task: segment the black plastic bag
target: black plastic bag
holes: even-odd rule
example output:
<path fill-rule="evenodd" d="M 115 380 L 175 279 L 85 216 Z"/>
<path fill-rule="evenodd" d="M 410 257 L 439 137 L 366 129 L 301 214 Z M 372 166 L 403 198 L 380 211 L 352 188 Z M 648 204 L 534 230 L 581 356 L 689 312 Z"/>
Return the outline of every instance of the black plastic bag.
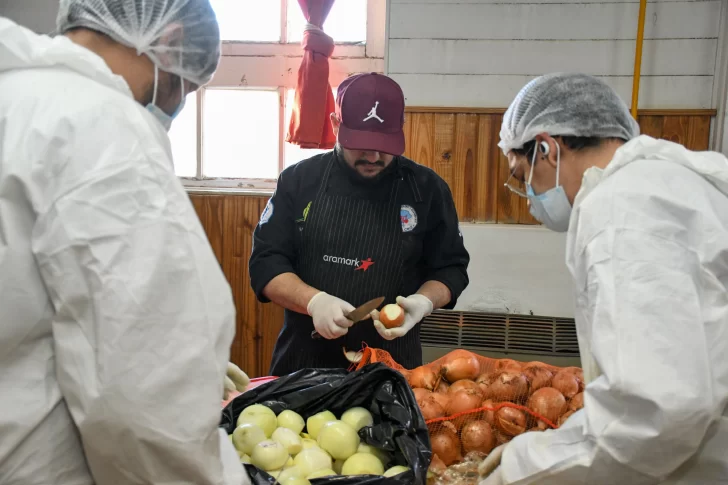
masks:
<path fill-rule="evenodd" d="M 350 373 L 343 369 L 304 369 L 261 386 L 236 397 L 224 408 L 220 425 L 230 434 L 234 431 L 238 416 L 245 408 L 253 404 L 262 404 L 272 409 L 277 414 L 288 408 L 306 418 L 327 409 L 338 416 L 350 408 L 360 406 L 369 410 L 374 418 L 374 426 L 364 428 L 358 432 L 363 442 L 392 454 L 396 463 L 408 466 L 412 470 L 394 477 L 366 476 L 346 476 L 328 477 L 311 480 L 316 485 L 425 485 L 428 467 L 432 456 L 428 430 L 414 396 L 405 378 L 400 373 L 378 362 Z M 273 477 L 251 465 L 245 465 L 254 485 L 270 485 L 276 483 Z"/>

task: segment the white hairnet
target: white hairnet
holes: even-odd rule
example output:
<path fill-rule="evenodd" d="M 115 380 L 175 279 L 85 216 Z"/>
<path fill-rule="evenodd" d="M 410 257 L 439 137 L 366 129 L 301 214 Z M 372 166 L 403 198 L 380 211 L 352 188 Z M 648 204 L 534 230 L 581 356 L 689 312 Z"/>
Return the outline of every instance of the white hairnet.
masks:
<path fill-rule="evenodd" d="M 523 87 L 509 107 L 504 116 L 501 129 L 499 146 L 505 155 L 513 149 L 520 149 L 539 134 L 546 133 L 552 136 L 569 136 L 631 139 L 639 135 L 639 126 L 623 101 L 613 89 L 599 79 L 585 74 L 571 73 L 553 73 L 536 78 Z"/>
<path fill-rule="evenodd" d="M 119 43 L 136 49 L 139 54 L 145 54 L 162 70 L 179 76 L 198 85 L 203 85 L 209 82 L 218 65 L 220 54 L 220 39 L 219 26 L 214 12 L 208 0 L 60 0 L 57 27 L 59 34 L 74 28 L 86 28 L 106 34 Z"/>

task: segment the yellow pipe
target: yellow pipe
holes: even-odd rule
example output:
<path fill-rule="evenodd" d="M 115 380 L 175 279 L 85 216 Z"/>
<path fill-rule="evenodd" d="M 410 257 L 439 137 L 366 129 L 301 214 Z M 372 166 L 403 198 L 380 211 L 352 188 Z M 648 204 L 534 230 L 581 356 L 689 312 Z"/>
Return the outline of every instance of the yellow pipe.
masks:
<path fill-rule="evenodd" d="M 632 97 L 631 112 L 633 117 L 637 120 L 638 100 L 639 96 L 640 78 L 642 56 L 642 52 L 644 36 L 644 30 L 647 0 L 640 0 L 636 46 L 635 57 L 633 80 Z"/>

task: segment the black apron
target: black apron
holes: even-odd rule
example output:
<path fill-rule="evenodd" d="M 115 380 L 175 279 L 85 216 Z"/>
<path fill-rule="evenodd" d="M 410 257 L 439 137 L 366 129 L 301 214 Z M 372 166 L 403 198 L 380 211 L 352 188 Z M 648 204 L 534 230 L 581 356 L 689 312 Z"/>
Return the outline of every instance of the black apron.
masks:
<path fill-rule="evenodd" d="M 374 201 L 353 196 L 336 196 L 326 193 L 331 171 L 337 161 L 335 152 L 331 153 L 317 196 L 312 203 L 302 230 L 302 241 L 297 263 L 297 275 L 308 285 L 340 298 L 356 307 L 376 297 L 385 296 L 385 304 L 395 302 L 403 288 L 402 228 L 398 195 L 403 177 L 398 173 L 390 178 L 391 188 L 388 201 Z M 286 310 L 284 326 L 274 348 L 270 374 L 274 376 L 282 376 L 303 368 L 345 368 L 350 366 L 343 353 L 344 346 L 347 350 L 360 350 L 364 344 L 390 352 L 395 361 L 407 368 L 413 368 L 423 364 L 418 324 L 403 337 L 389 341 L 380 336 L 369 319 L 354 324 L 345 336 L 335 340 L 312 339 L 313 323 L 310 316 Z"/>

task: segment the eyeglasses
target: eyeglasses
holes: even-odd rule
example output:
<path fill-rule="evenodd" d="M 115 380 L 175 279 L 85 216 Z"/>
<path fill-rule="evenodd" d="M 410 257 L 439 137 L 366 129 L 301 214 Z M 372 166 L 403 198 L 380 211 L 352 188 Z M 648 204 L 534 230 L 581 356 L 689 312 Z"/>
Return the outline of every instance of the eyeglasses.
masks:
<path fill-rule="evenodd" d="M 512 178 L 513 180 L 514 175 L 512 171 L 509 177 L 507 180 L 504 184 L 504 185 L 508 190 L 517 195 L 523 198 L 528 198 L 527 194 L 522 190 L 511 185 L 510 182 Z"/>

